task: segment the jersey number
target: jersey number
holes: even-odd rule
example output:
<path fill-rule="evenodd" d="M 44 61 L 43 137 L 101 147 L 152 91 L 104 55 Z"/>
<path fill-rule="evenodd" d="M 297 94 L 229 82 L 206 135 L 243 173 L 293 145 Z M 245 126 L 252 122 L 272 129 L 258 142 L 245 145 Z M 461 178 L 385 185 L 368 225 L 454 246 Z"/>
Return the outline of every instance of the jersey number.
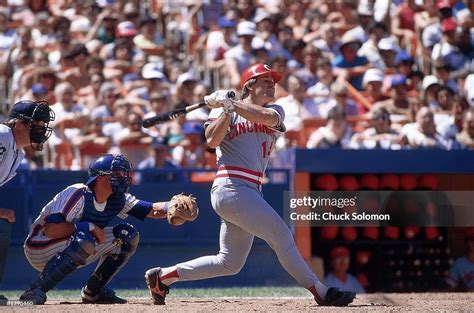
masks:
<path fill-rule="evenodd" d="M 270 156 L 271 152 L 272 151 L 274 142 L 272 141 L 271 141 L 267 151 L 267 141 L 264 141 L 262 144 L 262 157 L 265 158 L 268 156 Z"/>
<path fill-rule="evenodd" d="M 1 143 L 0 146 L 0 162 L 2 162 L 4 158 L 4 155 L 7 150 L 5 147 L 1 146 Z"/>

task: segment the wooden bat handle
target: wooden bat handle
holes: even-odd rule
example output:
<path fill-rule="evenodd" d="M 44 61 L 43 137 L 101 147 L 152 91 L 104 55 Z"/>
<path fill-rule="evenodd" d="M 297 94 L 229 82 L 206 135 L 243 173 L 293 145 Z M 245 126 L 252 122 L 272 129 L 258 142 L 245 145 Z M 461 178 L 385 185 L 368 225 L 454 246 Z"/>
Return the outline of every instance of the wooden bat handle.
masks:
<path fill-rule="evenodd" d="M 190 112 L 199 108 L 206 106 L 207 105 L 203 102 L 202 102 L 200 103 L 199 103 L 187 106 L 188 107 L 185 107 L 186 112 Z"/>
<path fill-rule="evenodd" d="M 181 109 L 179 109 L 159 115 L 143 120 L 142 125 L 143 127 L 148 128 L 157 124 L 171 120 L 173 120 L 190 112 L 206 105 L 203 101 L 202 103 L 193 104 Z"/>

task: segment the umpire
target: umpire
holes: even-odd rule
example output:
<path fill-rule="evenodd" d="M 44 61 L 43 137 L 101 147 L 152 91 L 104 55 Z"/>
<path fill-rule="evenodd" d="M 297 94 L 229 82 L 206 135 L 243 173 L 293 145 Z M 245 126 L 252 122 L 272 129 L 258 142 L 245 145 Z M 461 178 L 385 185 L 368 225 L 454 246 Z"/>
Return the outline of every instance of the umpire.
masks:
<path fill-rule="evenodd" d="M 44 143 L 50 137 L 52 130 L 49 126 L 49 122 L 53 121 L 55 117 L 47 102 L 43 101 L 36 102 L 25 100 L 16 103 L 11 110 L 8 120 L 0 125 L 0 187 L 5 184 L 16 175 L 16 171 L 25 156 L 22 149 L 30 145 L 35 150 L 41 151 Z M 10 239 L 11 224 L 15 222 L 15 216 L 14 211 L 0 207 L 0 282 L 2 281 L 3 273 L 5 267 Z M 8 300 L 2 295 L 0 295 L 0 302 Z"/>

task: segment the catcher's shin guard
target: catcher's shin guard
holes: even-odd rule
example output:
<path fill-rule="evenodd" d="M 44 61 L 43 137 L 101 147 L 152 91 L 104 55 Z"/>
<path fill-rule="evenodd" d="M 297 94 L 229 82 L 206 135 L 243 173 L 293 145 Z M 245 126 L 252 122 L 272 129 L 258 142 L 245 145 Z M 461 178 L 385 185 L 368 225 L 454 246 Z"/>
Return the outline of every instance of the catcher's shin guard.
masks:
<path fill-rule="evenodd" d="M 165 305 L 165 300 L 166 296 L 169 292 L 169 287 L 162 283 L 160 278 L 161 272 L 161 268 L 159 267 L 148 270 L 145 274 L 146 283 L 153 301 L 154 305 Z"/>
<path fill-rule="evenodd" d="M 314 298 L 318 305 L 323 306 L 346 306 L 350 304 L 354 299 L 356 295 L 356 293 L 355 292 L 347 291 L 340 291 L 338 288 L 332 287 L 327 290 L 327 291 L 325 299 L 323 300 L 317 297 Z"/>
<path fill-rule="evenodd" d="M 83 232 L 78 232 L 73 235 L 73 239 L 67 248 L 49 260 L 45 267 L 36 280 L 32 283 L 30 287 L 20 298 L 20 300 L 31 300 L 35 302 L 35 304 L 44 304 L 46 297 L 45 293 L 52 289 L 56 284 L 64 279 L 67 275 L 71 273 L 81 265 L 85 265 L 87 258 L 95 252 L 95 243 L 91 235 Z"/>
<path fill-rule="evenodd" d="M 105 285 L 112 280 L 112 279 L 128 261 L 135 252 L 139 242 L 139 234 L 133 226 L 129 224 L 118 224 L 113 228 L 113 232 L 116 239 L 121 245 L 121 252 L 118 254 L 109 255 L 105 257 L 102 257 L 101 261 L 89 280 L 86 285 L 86 289 L 90 295 L 98 295 Z"/>

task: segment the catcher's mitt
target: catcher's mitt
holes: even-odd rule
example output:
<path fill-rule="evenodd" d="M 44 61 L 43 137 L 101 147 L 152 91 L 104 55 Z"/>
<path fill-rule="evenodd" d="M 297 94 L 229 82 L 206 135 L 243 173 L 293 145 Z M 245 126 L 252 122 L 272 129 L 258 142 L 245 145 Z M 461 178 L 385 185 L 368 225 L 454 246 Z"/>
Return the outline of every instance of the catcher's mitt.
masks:
<path fill-rule="evenodd" d="M 199 213 L 199 209 L 197 205 L 196 198 L 183 194 L 179 194 L 173 196 L 169 202 L 167 214 L 167 218 L 168 222 L 172 225 L 181 225 L 188 221 L 193 221 L 197 218 Z"/>

